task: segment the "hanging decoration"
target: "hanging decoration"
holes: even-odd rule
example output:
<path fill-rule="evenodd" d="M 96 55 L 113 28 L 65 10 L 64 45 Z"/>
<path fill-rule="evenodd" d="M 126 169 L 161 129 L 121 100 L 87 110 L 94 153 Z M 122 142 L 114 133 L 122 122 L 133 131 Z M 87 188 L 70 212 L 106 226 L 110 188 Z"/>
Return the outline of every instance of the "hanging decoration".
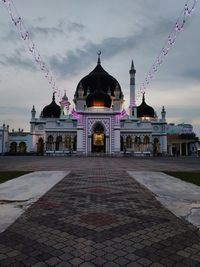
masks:
<path fill-rule="evenodd" d="M 61 93 L 56 84 L 56 81 L 52 74 L 46 65 L 42 57 L 37 48 L 35 43 L 31 40 L 31 37 L 29 33 L 26 29 L 22 20 L 21 16 L 19 16 L 17 11 L 14 5 L 11 0 L 1 0 L 2 2 L 5 6 L 8 12 L 12 22 L 17 30 L 20 36 L 26 45 L 28 49 L 28 50 L 31 54 L 34 61 L 42 72 L 48 83 L 52 91 L 56 93 L 58 98 L 61 99 Z"/>
<path fill-rule="evenodd" d="M 176 22 L 172 30 L 168 36 L 167 35 L 166 41 L 159 54 L 152 65 L 149 71 L 144 80 L 140 85 L 137 91 L 136 95 L 136 99 L 137 99 L 141 96 L 140 95 L 144 93 L 157 72 L 162 64 L 163 64 L 166 57 L 169 53 L 171 49 L 174 45 L 179 34 L 183 29 L 186 22 L 188 18 L 193 12 L 197 4 L 197 0 L 189 0 L 185 3 L 184 8 Z"/>

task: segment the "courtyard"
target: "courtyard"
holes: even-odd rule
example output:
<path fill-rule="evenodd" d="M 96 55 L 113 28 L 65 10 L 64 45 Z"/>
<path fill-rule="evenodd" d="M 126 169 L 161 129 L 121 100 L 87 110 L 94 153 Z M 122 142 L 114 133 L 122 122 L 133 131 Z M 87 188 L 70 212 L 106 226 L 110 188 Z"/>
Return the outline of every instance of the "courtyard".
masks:
<path fill-rule="evenodd" d="M 13 170 L 33 171 L 66 170 L 82 170 L 97 169 L 118 170 L 124 170 L 147 171 L 200 171 L 200 158 L 194 157 L 104 157 L 100 154 L 99 156 L 93 157 L 80 157 L 76 156 L 68 157 L 70 156 L 65 157 L 39 156 L 6 156 L 0 157 L 0 171 Z"/>
<path fill-rule="evenodd" d="M 161 171 L 200 171 L 200 158 L 181 158 L 147 157 L 143 158 L 123 157 L 79 157 L 75 156 L 67 157 L 22 156 L 20 157 L 0 157 L 0 171 L 14 170 L 35 171 L 27 175 L 27 179 L 37 173 L 63 173 L 63 177 L 34 203 L 28 207 L 22 215 L 4 231 L 0 235 L 0 266 L 18 267 L 29 266 L 39 267 L 48 266 L 66 267 L 70 266 L 91 267 L 98 266 L 113 267 L 125 266 L 134 267 L 150 266 L 154 267 L 175 266 L 200 266 L 200 237 L 198 228 L 182 218 L 176 216 L 148 189 L 139 182 L 138 176 L 153 176 L 153 180 L 156 179 L 156 173 L 161 176 Z M 171 179 L 173 185 L 171 189 L 176 186 Z M 41 187 L 44 182 L 41 178 Z M 170 189 L 170 183 L 166 186 Z M 24 187 L 28 190 L 25 183 Z"/>

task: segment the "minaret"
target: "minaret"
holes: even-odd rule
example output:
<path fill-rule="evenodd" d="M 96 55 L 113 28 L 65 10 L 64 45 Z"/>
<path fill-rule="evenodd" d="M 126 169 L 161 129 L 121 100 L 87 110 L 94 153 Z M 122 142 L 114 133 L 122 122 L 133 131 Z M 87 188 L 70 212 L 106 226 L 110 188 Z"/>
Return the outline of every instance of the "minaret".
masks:
<path fill-rule="evenodd" d="M 136 71 L 135 69 L 133 60 L 132 59 L 131 68 L 129 72 L 130 76 L 130 102 L 129 111 L 129 115 L 132 116 L 132 115 L 135 116 L 132 111 L 133 111 L 133 107 L 136 107 L 135 94 L 135 77 Z"/>
<path fill-rule="evenodd" d="M 161 113 L 163 123 L 164 122 L 166 121 L 166 112 L 164 107 L 163 105 Z"/>
<path fill-rule="evenodd" d="M 36 112 L 34 104 L 33 107 L 31 111 L 32 119 L 35 119 Z"/>
<path fill-rule="evenodd" d="M 64 97 L 63 95 L 61 102 L 60 100 L 61 110 L 61 115 L 68 115 L 69 107 L 70 107 L 70 103 L 66 94 L 66 90 L 64 90 Z"/>

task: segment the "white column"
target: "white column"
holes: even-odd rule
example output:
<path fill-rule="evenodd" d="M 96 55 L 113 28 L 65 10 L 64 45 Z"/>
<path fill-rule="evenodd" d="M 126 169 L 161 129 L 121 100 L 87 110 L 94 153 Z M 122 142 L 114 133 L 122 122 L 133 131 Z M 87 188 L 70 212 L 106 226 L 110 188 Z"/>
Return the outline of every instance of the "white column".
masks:
<path fill-rule="evenodd" d="M 88 139 L 88 151 L 90 154 L 91 150 L 91 136 L 89 136 Z"/>
<path fill-rule="evenodd" d="M 107 136 L 105 137 L 106 141 L 105 139 L 106 143 L 106 153 L 112 152 L 110 151 L 109 150 L 110 144 L 110 140 L 109 136 Z"/>
<path fill-rule="evenodd" d="M 179 148 L 180 146 L 180 156 L 182 156 L 182 145 L 181 142 Z"/>
<path fill-rule="evenodd" d="M 173 147 L 171 143 L 170 148 L 170 155 L 173 156 L 173 151 L 172 147 Z"/>
<path fill-rule="evenodd" d="M 114 129 L 114 152 L 119 153 L 120 151 L 120 130 L 116 129 L 115 131 Z"/>
<path fill-rule="evenodd" d="M 82 153 L 83 151 L 83 130 L 82 129 L 78 129 L 77 134 L 77 152 L 78 152 Z"/>
<path fill-rule="evenodd" d="M 163 136 L 163 141 L 162 150 L 161 153 L 162 151 L 165 155 L 167 152 L 167 136 Z"/>
<path fill-rule="evenodd" d="M 188 143 L 186 143 L 186 156 L 188 156 Z"/>

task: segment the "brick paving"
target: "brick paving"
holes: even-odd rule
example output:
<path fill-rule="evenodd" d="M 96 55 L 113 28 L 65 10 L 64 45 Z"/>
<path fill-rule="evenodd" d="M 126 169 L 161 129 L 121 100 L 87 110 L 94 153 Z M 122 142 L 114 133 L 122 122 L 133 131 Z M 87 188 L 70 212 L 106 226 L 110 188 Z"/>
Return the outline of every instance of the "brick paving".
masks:
<path fill-rule="evenodd" d="M 155 171 L 165 171 L 169 170 L 174 171 L 182 171 L 186 170 L 191 171 L 200 171 L 200 158 L 188 157 L 122 157 L 105 157 L 101 156 L 93 157 L 80 157 L 74 156 L 70 157 L 36 156 L 4 156 L 0 158 L 0 171 L 13 170 L 44 171 L 59 170 L 61 171 L 81 169 L 85 170 L 89 170 L 95 168 L 99 168 L 113 170 L 118 170 Z"/>
<path fill-rule="evenodd" d="M 77 266 L 83 267 L 102 266 L 109 267 L 126 266 L 130 267 L 145 266 L 159 267 L 166 266 L 200 266 L 200 236 L 196 228 L 188 223 L 177 218 L 160 204 L 149 191 L 140 185 L 123 170 L 103 170 L 98 168 L 87 170 L 74 170 L 34 204 L 12 225 L 0 235 L 0 266 L 18 267 L 25 266 L 41 267 L 46 266 L 56 266 L 60 267 Z"/>

